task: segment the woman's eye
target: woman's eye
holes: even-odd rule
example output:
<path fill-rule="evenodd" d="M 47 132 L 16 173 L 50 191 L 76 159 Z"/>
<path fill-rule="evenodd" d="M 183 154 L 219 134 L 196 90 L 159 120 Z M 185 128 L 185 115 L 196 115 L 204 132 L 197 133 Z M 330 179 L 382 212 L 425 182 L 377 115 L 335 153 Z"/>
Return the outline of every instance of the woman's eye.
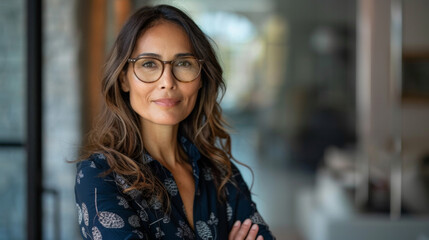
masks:
<path fill-rule="evenodd" d="M 144 62 L 142 65 L 142 67 L 147 68 L 153 68 L 157 67 L 156 63 L 151 61 L 146 61 L 148 62 Z"/>
<path fill-rule="evenodd" d="M 181 67 L 188 67 L 192 65 L 189 61 L 185 60 L 180 60 L 176 62 L 176 66 Z"/>

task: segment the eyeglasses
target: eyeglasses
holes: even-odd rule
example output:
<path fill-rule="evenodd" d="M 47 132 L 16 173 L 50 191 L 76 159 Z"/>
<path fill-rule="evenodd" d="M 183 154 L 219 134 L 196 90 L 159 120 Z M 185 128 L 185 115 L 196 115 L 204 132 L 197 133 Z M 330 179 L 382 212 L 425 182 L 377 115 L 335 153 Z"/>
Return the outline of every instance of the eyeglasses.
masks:
<path fill-rule="evenodd" d="M 171 64 L 172 68 L 171 69 L 173 75 L 178 81 L 185 82 L 190 82 L 196 79 L 200 74 L 202 66 L 203 60 L 197 59 L 192 56 L 187 56 L 185 57 L 179 57 L 171 61 L 163 61 L 159 59 L 151 57 L 147 57 L 129 58 L 127 62 L 133 63 L 133 70 L 136 77 L 142 82 L 151 83 L 159 80 L 163 73 L 165 68 L 165 64 Z"/>

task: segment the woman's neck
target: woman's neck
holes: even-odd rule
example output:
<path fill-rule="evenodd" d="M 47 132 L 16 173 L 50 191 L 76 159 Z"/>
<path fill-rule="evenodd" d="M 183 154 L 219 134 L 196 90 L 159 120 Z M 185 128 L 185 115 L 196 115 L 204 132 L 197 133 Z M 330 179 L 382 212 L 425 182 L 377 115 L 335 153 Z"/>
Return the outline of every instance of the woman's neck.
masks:
<path fill-rule="evenodd" d="M 171 125 L 161 125 L 142 120 L 142 135 L 144 147 L 149 154 L 163 165 L 169 169 L 174 169 L 179 162 L 179 153 L 177 137 L 178 131 L 178 124 L 173 126 Z"/>

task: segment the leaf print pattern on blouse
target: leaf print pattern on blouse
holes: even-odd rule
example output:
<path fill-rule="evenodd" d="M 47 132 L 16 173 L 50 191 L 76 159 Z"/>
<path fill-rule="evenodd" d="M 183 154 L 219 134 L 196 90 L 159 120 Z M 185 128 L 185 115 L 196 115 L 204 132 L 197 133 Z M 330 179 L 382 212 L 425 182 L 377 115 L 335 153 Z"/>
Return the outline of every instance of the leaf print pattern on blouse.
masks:
<path fill-rule="evenodd" d="M 179 226 L 181 226 L 177 228 L 177 231 L 176 236 L 180 237 L 181 238 L 194 239 L 194 236 L 191 229 L 190 228 L 184 221 L 180 221 L 179 219 Z"/>
<path fill-rule="evenodd" d="M 137 215 L 133 215 L 128 218 L 128 222 L 132 227 L 136 228 L 140 227 L 140 221 L 138 216 Z"/>
<path fill-rule="evenodd" d="M 119 206 L 123 206 L 125 209 L 129 208 L 129 205 L 127 201 L 124 197 L 120 196 L 116 196 L 119 201 L 118 204 Z"/>
<path fill-rule="evenodd" d="M 122 176 L 118 174 L 115 174 L 115 183 L 123 190 L 125 190 L 129 188 L 131 186 L 127 183 L 129 182 Z M 124 194 L 126 194 L 132 198 L 132 199 L 136 199 L 142 194 L 141 191 L 139 191 L 135 189 L 128 191 Z"/>
<path fill-rule="evenodd" d="M 266 226 L 267 225 L 260 214 L 257 212 L 256 212 L 250 217 L 252 221 L 252 223 L 253 223 Z"/>
<path fill-rule="evenodd" d="M 154 160 L 150 155 L 146 154 L 145 153 L 142 159 L 143 164 L 146 164 L 150 162 L 154 161 Z"/>
<path fill-rule="evenodd" d="M 79 185 L 81 181 L 80 181 L 82 177 L 83 179 L 84 175 L 82 171 L 81 169 L 77 175 L 77 179 L 76 180 Z"/>
<path fill-rule="evenodd" d="M 101 224 L 106 228 L 123 228 L 124 226 L 124 222 L 122 218 L 118 215 L 114 213 L 105 211 L 101 211 L 103 212 L 98 212 L 98 219 Z"/>
<path fill-rule="evenodd" d="M 103 160 L 107 159 L 106 158 L 105 155 L 101 153 L 97 153 L 96 155 L 95 153 L 96 158 Z"/>
<path fill-rule="evenodd" d="M 162 205 L 162 204 L 156 196 L 153 196 L 150 201 L 150 203 L 151 207 L 155 210 L 161 209 Z"/>
<path fill-rule="evenodd" d="M 176 196 L 178 193 L 178 188 L 175 182 L 172 178 L 168 178 L 164 180 L 164 184 L 167 190 L 170 194 L 172 196 Z"/>
<path fill-rule="evenodd" d="M 92 168 L 96 168 L 96 166 L 94 162 L 92 161 L 91 160 L 90 167 Z"/>
<path fill-rule="evenodd" d="M 228 203 L 226 205 L 227 217 L 227 221 L 231 221 L 233 212 L 231 205 Z"/>
<path fill-rule="evenodd" d="M 118 174 L 115 174 L 115 183 L 119 186 L 124 190 L 130 187 L 130 186 L 127 182 L 124 177 Z"/>
<path fill-rule="evenodd" d="M 230 194 L 228 188 L 225 188 L 225 192 L 228 197 Z"/>
<path fill-rule="evenodd" d="M 93 227 L 92 228 L 92 232 L 93 240 L 102 240 L 102 235 L 98 228 L 95 226 Z"/>
<path fill-rule="evenodd" d="M 149 206 L 146 200 L 144 198 L 141 202 L 141 206 L 144 208 L 148 208 Z"/>
<path fill-rule="evenodd" d="M 212 169 L 211 168 L 207 168 L 203 170 L 204 172 L 204 179 L 207 181 L 212 181 L 213 179 Z"/>
<path fill-rule="evenodd" d="M 184 234 L 182 228 L 177 228 L 176 236 L 180 237 L 178 238 L 183 238 Z"/>
<path fill-rule="evenodd" d="M 211 212 L 210 217 L 210 219 L 206 222 L 210 225 L 216 225 L 218 224 L 218 220 L 213 212 Z"/>
<path fill-rule="evenodd" d="M 82 203 L 82 207 L 81 208 L 83 216 L 84 222 L 86 226 L 89 226 L 89 220 L 88 211 L 87 207 L 85 203 Z"/>
<path fill-rule="evenodd" d="M 158 232 L 155 233 L 155 237 L 158 238 L 158 239 L 163 237 L 164 235 L 165 237 L 165 233 L 158 227 L 156 227 L 156 231 Z"/>
<path fill-rule="evenodd" d="M 147 222 L 148 220 L 148 215 L 144 209 L 140 210 L 137 210 L 137 211 L 139 214 L 141 220 Z"/>
<path fill-rule="evenodd" d="M 140 231 L 136 230 L 131 231 L 136 234 L 139 238 L 139 239 L 143 239 L 144 238 L 144 234 Z"/>
<path fill-rule="evenodd" d="M 163 223 L 169 223 L 170 221 L 171 220 L 169 215 L 164 215 L 163 219 Z"/>
<path fill-rule="evenodd" d="M 77 210 L 78 214 L 78 220 L 79 226 L 82 222 L 82 212 L 80 207 L 79 204 L 76 203 Z"/>
<path fill-rule="evenodd" d="M 81 229 L 83 237 L 86 238 L 87 238 L 86 232 L 84 227 L 81 228 Z"/>
<path fill-rule="evenodd" d="M 141 194 L 141 191 L 134 189 L 125 193 L 133 199 L 137 199 Z"/>
<path fill-rule="evenodd" d="M 209 227 L 205 222 L 201 221 L 197 221 L 196 224 L 196 229 L 199 236 L 204 240 L 214 239 L 211 231 Z"/>

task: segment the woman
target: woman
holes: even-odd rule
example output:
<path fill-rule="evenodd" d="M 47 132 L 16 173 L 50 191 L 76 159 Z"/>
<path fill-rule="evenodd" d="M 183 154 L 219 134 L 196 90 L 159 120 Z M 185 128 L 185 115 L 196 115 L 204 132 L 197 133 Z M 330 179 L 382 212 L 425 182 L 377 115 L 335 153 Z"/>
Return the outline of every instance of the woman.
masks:
<path fill-rule="evenodd" d="M 120 32 L 106 65 L 102 83 L 102 91 L 106 106 L 98 124 L 90 136 L 85 160 L 79 162 L 75 191 L 81 231 L 83 239 L 274 239 L 251 199 L 250 193 L 237 168 L 231 161 L 230 136 L 225 130 L 220 107 L 217 101 L 221 90 L 225 88 L 220 67 L 213 50 L 205 35 L 191 19 L 181 11 L 171 6 L 161 5 L 153 7 L 143 7 L 131 17 Z"/>

